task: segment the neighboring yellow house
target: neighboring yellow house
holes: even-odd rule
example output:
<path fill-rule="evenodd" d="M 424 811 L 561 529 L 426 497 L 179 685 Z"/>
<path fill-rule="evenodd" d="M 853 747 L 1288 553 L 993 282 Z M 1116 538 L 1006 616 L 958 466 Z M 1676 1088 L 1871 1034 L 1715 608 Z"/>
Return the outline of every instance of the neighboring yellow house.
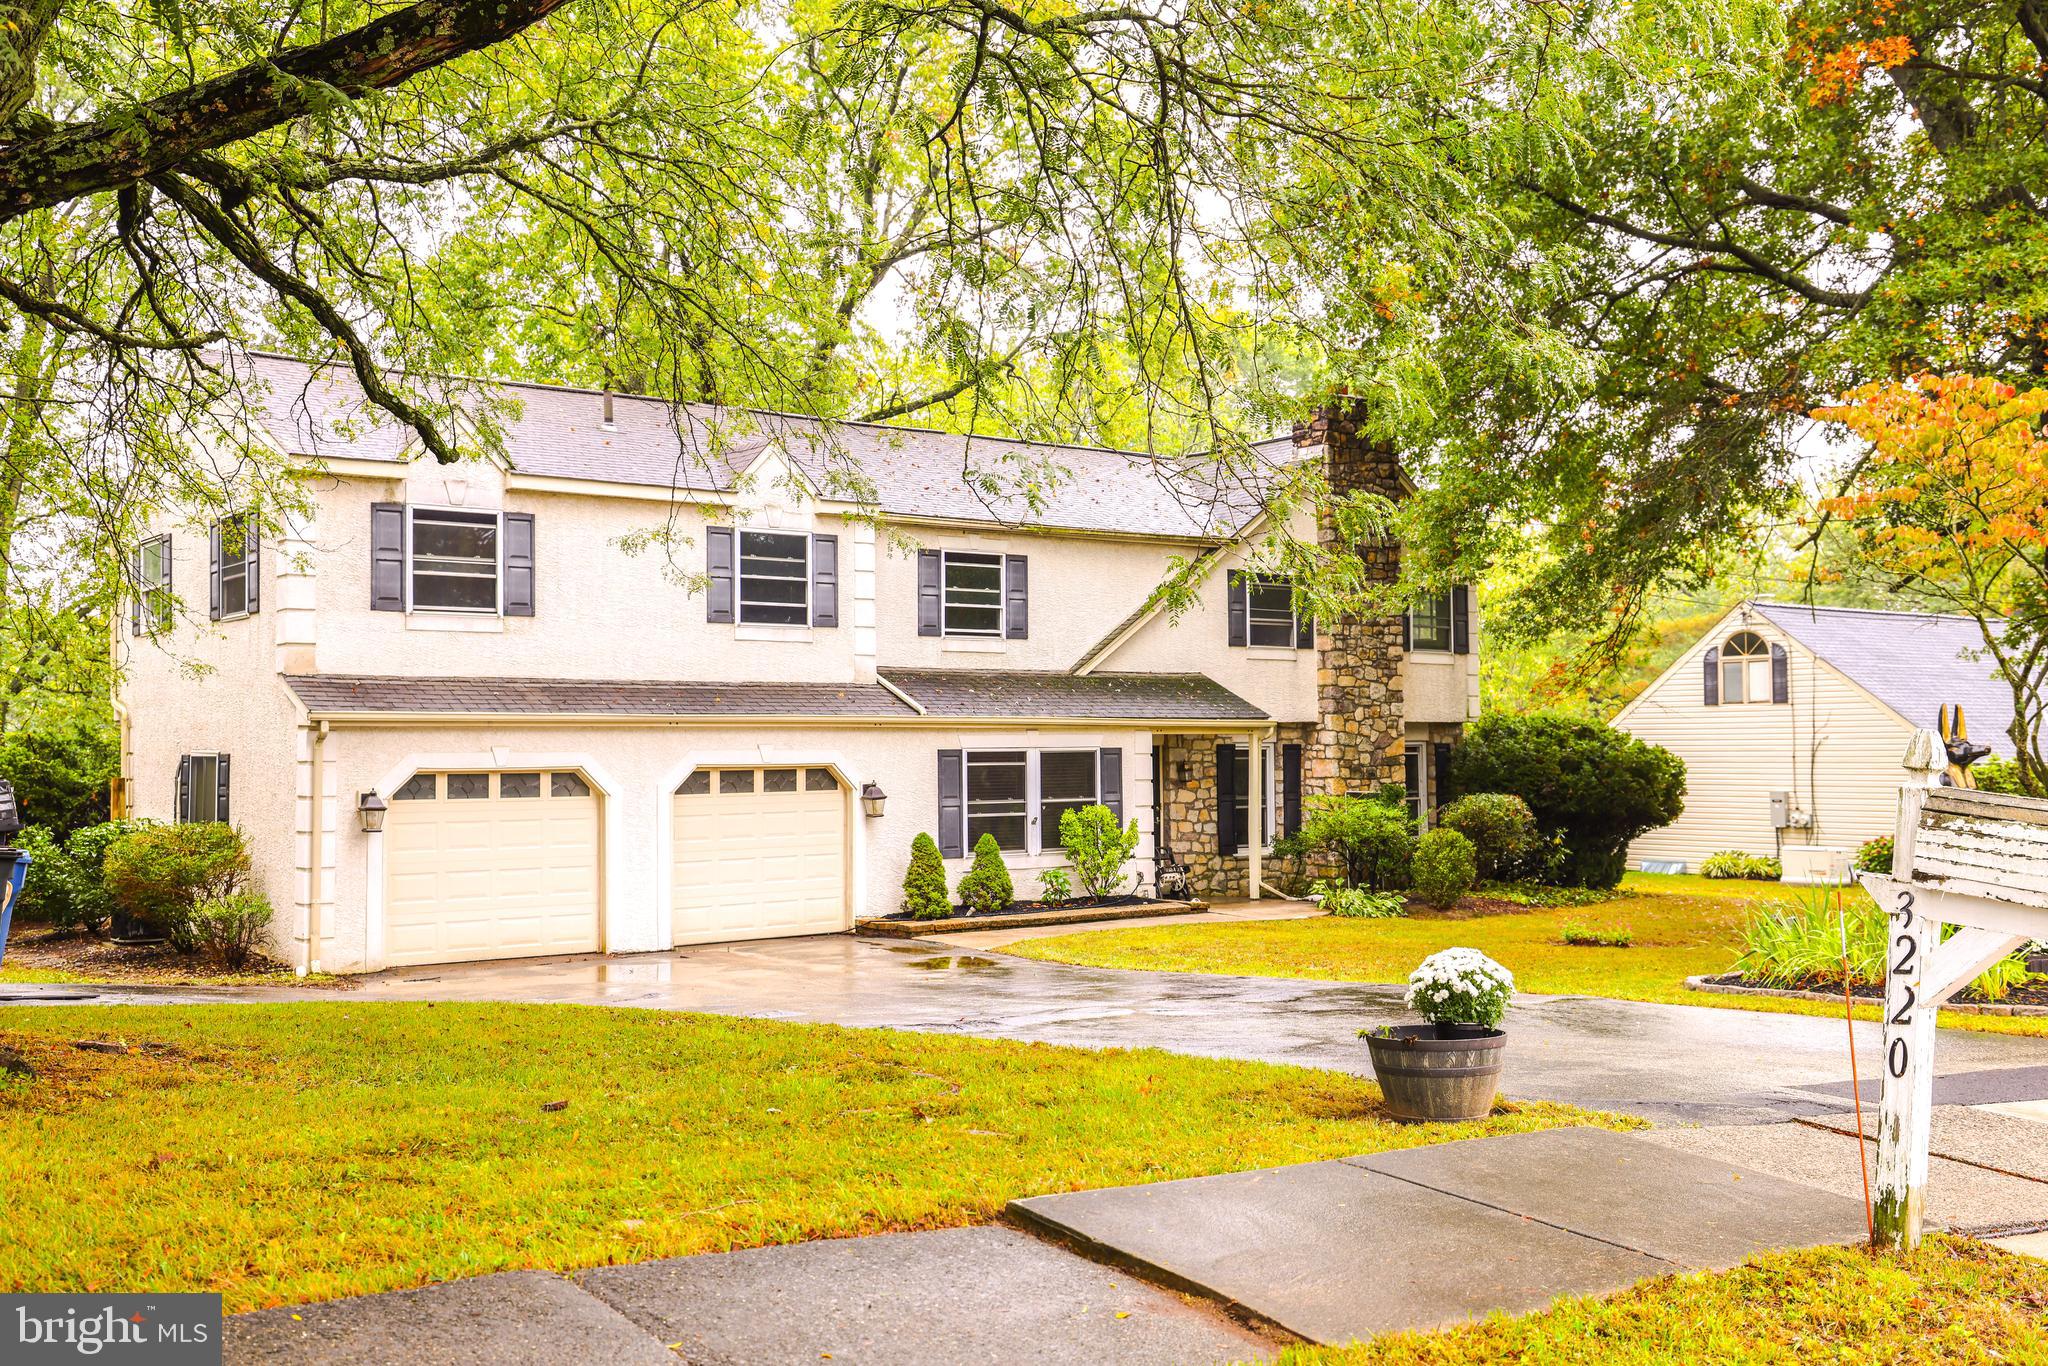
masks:
<path fill-rule="evenodd" d="M 1617 728 L 1675 752 L 1687 765 L 1686 807 L 1677 821 L 1632 843 L 1631 866 L 1663 862 L 1694 872 L 1705 856 L 1723 850 L 1785 856 L 1787 880 L 1801 880 L 1825 864 L 1827 851 L 1853 852 L 1864 841 L 1891 832 L 1905 746 L 1915 728 L 1935 728 L 1942 703 L 1964 706 L 1971 738 L 2010 758 L 2011 690 L 1993 675 L 1976 622 L 1964 617 L 1748 601 L 1733 609 L 1614 718 Z"/>

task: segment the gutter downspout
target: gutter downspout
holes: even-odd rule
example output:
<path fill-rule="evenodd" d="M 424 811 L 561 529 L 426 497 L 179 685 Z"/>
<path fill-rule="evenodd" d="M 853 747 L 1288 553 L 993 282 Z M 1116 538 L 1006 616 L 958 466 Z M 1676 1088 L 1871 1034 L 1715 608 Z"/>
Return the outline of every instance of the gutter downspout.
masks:
<path fill-rule="evenodd" d="M 298 975 L 303 976 L 319 971 L 318 954 L 324 846 L 324 744 L 329 731 L 329 722 L 323 718 L 315 724 L 310 753 L 311 787 L 309 798 L 309 856 L 308 883 L 303 926 L 305 949 Z"/>

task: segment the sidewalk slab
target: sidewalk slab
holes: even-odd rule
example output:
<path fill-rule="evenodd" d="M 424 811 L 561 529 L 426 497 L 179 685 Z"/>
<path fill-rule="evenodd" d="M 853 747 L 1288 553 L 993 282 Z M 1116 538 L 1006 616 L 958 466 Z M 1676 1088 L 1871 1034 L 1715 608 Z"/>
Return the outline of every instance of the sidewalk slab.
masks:
<path fill-rule="evenodd" d="M 1861 1203 L 1726 1160 L 1645 1142 L 1641 1137 L 1595 1128 L 1564 1128 L 1496 1138 L 1455 1142 L 1345 1159 L 1355 1165 L 1689 1268 L 1725 1268 L 1767 1249 L 1863 1240 L 1865 1225 Z"/>
<path fill-rule="evenodd" d="M 978 1227 L 813 1242 L 596 1269 L 577 1277 L 582 1287 L 675 1351 L 677 1359 L 691 1363 L 880 1362 L 913 1366 L 968 1366 L 1026 1361 L 1056 1365 L 1113 1362 L 1140 1366 L 1268 1360 L 1273 1345 L 1214 1311 L 1008 1228 Z"/>
<path fill-rule="evenodd" d="M 1977 1105 L 2031 1101 L 2048 1099 L 2048 1065 L 1982 1069 L 1941 1074 L 1935 1078 L 1933 1097 L 1935 1105 Z M 1846 1104 L 1855 1094 L 1856 1088 L 1846 1081 L 1805 1086 L 1801 1088 L 1820 1096 L 1838 1097 Z M 1879 1101 L 1881 1082 L 1873 1076 L 1861 1083 L 1861 1098 L 1867 1109 Z"/>
<path fill-rule="evenodd" d="M 413 1290 L 265 1310 L 227 1317 L 223 1329 L 223 1352 L 227 1363 L 278 1362 L 301 1366 L 385 1366 L 399 1361 L 411 1366 L 560 1366 L 564 1362 L 601 1361 L 610 1366 L 674 1366 L 675 1358 L 663 1345 L 615 1311 L 556 1274 L 522 1270 L 450 1282 Z"/>
<path fill-rule="evenodd" d="M 1438 1327 L 1495 1310 L 1514 1312 L 1542 1307 L 1560 1294 L 1610 1291 L 1675 1268 L 1667 1262 L 1339 1161 L 1330 1161 L 1219 1176 L 1032 1198 L 1011 1203 L 1011 1214 L 1104 1260 L 1135 1266 L 1152 1278 L 1209 1295 L 1312 1341 L 1337 1344 L 1394 1329 Z"/>
<path fill-rule="evenodd" d="M 1983 1107 L 1936 1104 L 1930 1112 L 1930 1154 L 2041 1182 L 2048 1182 L 2048 1134 L 2039 1122 Z M 1847 1135 L 1856 1133 L 1856 1118 L 1853 1112 L 1811 1117 L 1807 1122 L 1826 1126 Z M 1874 1141 L 1879 1117 L 1875 1110 L 1866 1106 L 1863 1116 L 1863 1134 Z"/>

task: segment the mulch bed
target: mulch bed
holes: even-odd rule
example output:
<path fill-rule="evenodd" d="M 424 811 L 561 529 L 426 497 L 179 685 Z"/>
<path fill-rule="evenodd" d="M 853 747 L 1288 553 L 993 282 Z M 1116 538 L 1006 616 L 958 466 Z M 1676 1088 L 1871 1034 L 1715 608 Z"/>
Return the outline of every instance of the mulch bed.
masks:
<path fill-rule="evenodd" d="M 1078 898 L 1062 902 L 1018 901 L 1006 910 L 994 912 L 973 911 L 957 906 L 950 911 L 949 919 L 983 919 L 995 922 L 1022 915 L 1041 915 L 1055 912 L 1104 910 L 1150 903 L 1157 899 L 1132 894 L 1108 898 Z M 900 911 L 875 919 L 909 922 L 915 918 L 905 912 Z"/>
<path fill-rule="evenodd" d="M 1440 909 L 1416 898 L 1407 898 L 1407 914 L 1411 919 L 1461 920 L 1511 914 L 1526 914 L 1545 909 L 1500 898 L 1478 895 L 1468 895 L 1451 909 Z"/>
<path fill-rule="evenodd" d="M 1778 990 L 1790 990 L 1829 994 L 1838 999 L 1842 993 L 1841 979 L 1815 976 L 1791 984 L 1767 983 L 1748 979 L 1740 974 L 1730 973 L 1703 979 L 1715 985 Z M 1949 999 L 1952 1004 L 2048 1007 L 2048 984 L 2030 983 L 2015 988 L 1999 1001 L 1991 1001 L 1973 988 L 1966 988 Z M 1851 986 L 1851 996 L 1860 1001 L 1878 1002 L 1884 998 L 1882 985 L 1859 982 Z"/>
<path fill-rule="evenodd" d="M 290 978 L 289 968 L 255 962 L 240 972 L 229 971 L 203 954 L 181 954 L 167 944 L 121 945 L 96 936 L 16 923 L 6 945 L 4 966 L 62 972 L 97 981 L 169 984 L 223 982 L 246 983 L 252 979 L 272 976 Z"/>

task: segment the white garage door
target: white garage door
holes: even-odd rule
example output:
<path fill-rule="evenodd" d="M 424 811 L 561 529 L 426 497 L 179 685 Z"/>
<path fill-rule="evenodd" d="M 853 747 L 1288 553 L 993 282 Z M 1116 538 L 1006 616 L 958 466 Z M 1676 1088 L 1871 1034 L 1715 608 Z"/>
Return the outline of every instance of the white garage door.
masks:
<path fill-rule="evenodd" d="M 838 932 L 850 928 L 846 870 L 846 793 L 831 769 L 765 767 L 697 770 L 676 791 L 674 816 L 674 929 L 676 944 Z"/>
<path fill-rule="evenodd" d="M 574 772 L 450 773 L 417 774 L 392 795 L 386 823 L 386 958 L 391 966 L 593 951 L 599 948 L 599 803 L 587 782 Z"/>

